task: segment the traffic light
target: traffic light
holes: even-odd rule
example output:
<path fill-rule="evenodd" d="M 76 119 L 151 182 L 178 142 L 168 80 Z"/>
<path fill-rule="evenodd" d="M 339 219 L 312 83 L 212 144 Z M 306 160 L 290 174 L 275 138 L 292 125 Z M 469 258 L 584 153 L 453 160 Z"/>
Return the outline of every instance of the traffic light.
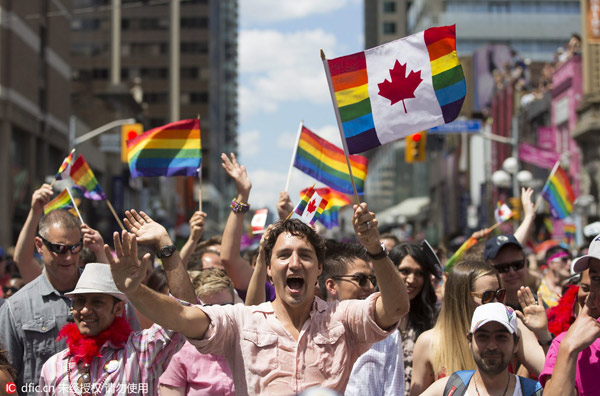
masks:
<path fill-rule="evenodd" d="M 406 137 L 405 160 L 408 163 L 417 162 L 421 162 L 425 161 L 426 131 L 422 131 L 417 133 L 410 135 Z"/>
<path fill-rule="evenodd" d="M 133 139 L 144 132 L 142 123 L 137 123 L 135 124 L 126 124 L 121 126 L 121 158 L 122 162 L 127 162 L 127 141 Z"/>

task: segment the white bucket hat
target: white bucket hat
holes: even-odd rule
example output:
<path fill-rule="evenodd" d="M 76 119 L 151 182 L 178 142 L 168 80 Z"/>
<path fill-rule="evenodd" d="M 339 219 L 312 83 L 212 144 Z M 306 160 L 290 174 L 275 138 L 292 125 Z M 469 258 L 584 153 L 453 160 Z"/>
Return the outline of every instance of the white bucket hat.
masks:
<path fill-rule="evenodd" d="M 72 298 L 80 294 L 102 293 L 110 295 L 115 297 L 122 301 L 127 301 L 127 298 L 125 294 L 118 290 L 114 282 L 109 265 L 101 263 L 88 263 L 85 267 L 78 281 L 74 290 L 64 295 L 67 297 Z"/>
<path fill-rule="evenodd" d="M 580 257 L 572 261 L 571 269 L 573 273 L 580 273 L 584 271 L 589 268 L 590 260 L 592 258 L 600 260 L 600 235 L 597 235 L 594 239 L 589 245 L 588 254 Z"/>

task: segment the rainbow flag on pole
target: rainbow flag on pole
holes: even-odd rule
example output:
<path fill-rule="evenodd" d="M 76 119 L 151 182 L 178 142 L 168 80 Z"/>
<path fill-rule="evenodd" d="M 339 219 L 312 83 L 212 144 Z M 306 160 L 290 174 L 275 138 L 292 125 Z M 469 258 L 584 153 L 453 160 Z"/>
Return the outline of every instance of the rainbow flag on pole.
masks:
<path fill-rule="evenodd" d="M 305 127 L 302 127 L 302 129 L 295 157 L 294 166 L 310 176 L 340 192 L 351 194 L 354 193 L 344 151 L 326 140 L 318 136 Z M 364 194 L 364 183 L 367 175 L 368 159 L 359 155 L 350 155 L 349 157 L 352 173 L 358 194 Z"/>
<path fill-rule="evenodd" d="M 70 153 L 63 161 L 55 177 L 56 180 L 60 180 L 62 177 L 63 172 L 65 172 L 72 161 L 74 155 L 75 149 L 74 147 Z"/>
<path fill-rule="evenodd" d="M 576 198 L 571 186 L 568 176 L 558 163 L 555 167 L 556 169 L 551 175 L 544 186 L 541 193 L 544 198 L 550 203 L 550 213 L 553 218 L 562 219 L 570 215 L 573 210 L 573 204 Z"/>
<path fill-rule="evenodd" d="M 351 204 L 350 200 L 346 195 L 327 187 L 323 188 L 319 188 L 315 190 L 321 197 L 328 201 L 328 205 L 319 217 L 318 219 L 326 228 L 330 229 L 333 227 L 338 226 L 338 214 L 340 209 L 345 206 Z M 308 188 L 301 191 L 301 195 L 303 196 L 308 192 Z"/>
<path fill-rule="evenodd" d="M 313 225 L 326 208 L 328 201 L 319 195 L 315 190 L 314 187 L 309 188 L 303 196 L 300 202 L 294 210 L 292 214 L 294 218 L 299 218 L 307 224 Z"/>
<path fill-rule="evenodd" d="M 128 151 L 127 157 L 132 177 L 175 176 L 197 176 L 202 162 L 200 119 L 189 119 L 175 122 L 150 130 L 127 142 Z"/>
<path fill-rule="evenodd" d="M 346 139 L 349 153 L 358 153 L 452 121 L 458 116 L 466 95 L 465 77 L 456 52 L 455 25 L 437 27 L 357 53 L 329 60 L 324 63 L 338 117 Z"/>
<path fill-rule="evenodd" d="M 91 169 L 81 154 L 72 165 L 70 175 L 72 179 L 76 184 L 74 187 L 81 191 L 86 198 L 93 200 L 106 200 L 107 196 L 106 195 L 100 186 Z"/>
<path fill-rule="evenodd" d="M 59 209 L 69 209 L 74 208 L 74 204 L 65 188 L 61 193 L 49 202 L 44 206 L 44 213 L 45 215 L 54 210 Z"/>

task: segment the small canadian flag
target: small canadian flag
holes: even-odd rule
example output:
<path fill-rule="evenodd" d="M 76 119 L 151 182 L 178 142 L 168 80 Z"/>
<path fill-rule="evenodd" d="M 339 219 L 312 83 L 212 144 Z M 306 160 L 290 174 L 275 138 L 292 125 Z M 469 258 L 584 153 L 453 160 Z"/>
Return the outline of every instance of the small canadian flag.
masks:
<path fill-rule="evenodd" d="M 295 209 L 293 218 L 296 217 L 300 218 L 303 221 L 308 224 L 313 225 L 321 214 L 327 207 L 328 201 L 322 197 L 311 187 L 303 197 L 301 201 Z"/>
<path fill-rule="evenodd" d="M 513 216 L 513 212 L 512 211 L 508 205 L 502 201 L 498 201 L 497 206 L 497 207 L 494 213 L 496 222 L 501 223 L 509 219 Z"/>
<path fill-rule="evenodd" d="M 267 207 L 262 209 L 258 209 L 255 213 L 251 221 L 252 234 L 260 234 L 264 233 L 264 227 L 267 220 L 268 211 Z"/>

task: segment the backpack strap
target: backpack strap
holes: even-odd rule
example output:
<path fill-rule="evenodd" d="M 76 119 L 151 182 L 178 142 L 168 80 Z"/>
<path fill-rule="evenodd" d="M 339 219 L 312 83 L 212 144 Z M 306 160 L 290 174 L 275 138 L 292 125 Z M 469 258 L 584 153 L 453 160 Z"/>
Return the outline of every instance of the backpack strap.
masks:
<path fill-rule="evenodd" d="M 531 379 L 519 376 L 520 383 L 523 396 L 541 396 L 543 392 L 543 388 L 539 382 Z"/>
<path fill-rule="evenodd" d="M 466 390 L 471 378 L 474 374 L 474 370 L 465 370 L 461 371 L 458 371 L 451 374 L 445 387 L 443 395 L 446 396 L 461 396 L 465 394 Z"/>

